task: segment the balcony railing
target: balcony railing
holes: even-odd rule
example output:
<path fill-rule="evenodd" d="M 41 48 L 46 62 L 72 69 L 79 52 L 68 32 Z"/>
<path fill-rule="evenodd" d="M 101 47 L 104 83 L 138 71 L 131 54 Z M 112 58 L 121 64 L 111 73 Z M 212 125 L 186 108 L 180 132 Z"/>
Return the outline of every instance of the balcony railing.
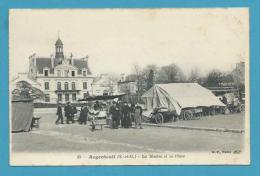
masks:
<path fill-rule="evenodd" d="M 74 89 L 76 90 L 72 89 L 67 89 L 69 90 L 62 89 L 64 90 L 58 89 L 60 90 L 55 90 L 55 93 L 60 93 L 69 92 L 67 93 L 76 92 L 80 92 L 82 90 L 78 90 Z"/>

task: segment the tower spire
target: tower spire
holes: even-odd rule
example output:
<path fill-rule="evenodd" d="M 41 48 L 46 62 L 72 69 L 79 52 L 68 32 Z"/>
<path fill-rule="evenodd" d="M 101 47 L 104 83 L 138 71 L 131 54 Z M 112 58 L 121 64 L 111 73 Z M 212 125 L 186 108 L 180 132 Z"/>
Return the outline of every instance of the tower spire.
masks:
<path fill-rule="evenodd" d="M 61 63 L 64 58 L 63 49 L 63 43 L 58 35 L 58 38 L 55 44 L 55 58 L 57 62 L 57 63 Z"/>

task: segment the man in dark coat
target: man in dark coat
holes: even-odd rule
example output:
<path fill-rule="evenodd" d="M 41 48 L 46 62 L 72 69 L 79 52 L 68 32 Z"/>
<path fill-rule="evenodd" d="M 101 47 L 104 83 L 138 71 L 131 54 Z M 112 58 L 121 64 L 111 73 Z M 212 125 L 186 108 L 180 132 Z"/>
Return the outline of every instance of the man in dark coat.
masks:
<path fill-rule="evenodd" d="M 66 119 L 66 123 L 69 124 L 69 121 L 72 121 L 71 114 L 72 116 L 72 108 L 70 104 L 70 102 L 68 102 L 66 106 L 64 108 Z"/>
<path fill-rule="evenodd" d="M 131 110 L 127 103 L 125 101 L 122 107 L 122 112 L 121 110 L 122 114 L 122 121 L 121 121 L 123 129 L 124 128 L 129 128 L 131 126 L 131 122 L 130 115 Z"/>
<path fill-rule="evenodd" d="M 116 106 L 119 108 L 119 114 L 120 112 L 119 116 L 117 124 L 118 122 L 118 125 L 121 125 L 121 128 L 125 128 L 123 126 L 124 121 L 123 123 L 124 120 L 123 119 L 122 113 L 123 103 L 124 102 L 121 101 L 117 102 Z"/>
<path fill-rule="evenodd" d="M 117 102 L 113 101 L 112 106 L 110 108 L 109 112 L 112 116 L 112 127 L 113 129 L 117 129 L 119 124 L 118 122 L 120 119 L 120 111 L 119 106 L 115 103 Z"/>
<path fill-rule="evenodd" d="M 62 107 L 60 103 L 58 103 L 57 111 L 56 116 L 57 114 L 58 118 L 55 123 L 58 124 L 60 120 L 62 125 L 63 124 L 63 120 Z"/>
<path fill-rule="evenodd" d="M 87 124 L 88 114 L 90 113 L 88 107 L 87 106 L 83 106 L 81 109 L 80 116 L 80 122 L 78 123 L 86 125 Z"/>
<path fill-rule="evenodd" d="M 72 123 L 74 123 L 74 118 L 76 113 L 77 115 L 77 110 L 76 106 L 71 106 L 71 117 L 70 115 Z"/>
<path fill-rule="evenodd" d="M 83 110 L 84 106 L 81 106 L 80 113 L 78 120 L 79 124 L 82 124 L 83 114 L 84 113 Z"/>
<path fill-rule="evenodd" d="M 101 107 L 99 101 L 96 101 L 93 108 L 94 108 L 95 111 L 99 111 Z"/>

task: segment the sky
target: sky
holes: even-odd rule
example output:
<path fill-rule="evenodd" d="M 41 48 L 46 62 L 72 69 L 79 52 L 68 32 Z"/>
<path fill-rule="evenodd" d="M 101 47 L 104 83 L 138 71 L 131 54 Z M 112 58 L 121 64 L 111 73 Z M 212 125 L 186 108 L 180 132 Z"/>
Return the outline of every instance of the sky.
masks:
<path fill-rule="evenodd" d="M 88 56 L 90 69 L 94 74 L 98 74 L 112 72 L 118 74 L 124 73 L 128 74 L 133 72 L 133 65 L 137 64 L 143 67 L 149 64 L 154 64 L 161 66 L 174 63 L 180 66 L 187 75 L 193 68 L 199 69 L 203 74 L 212 69 L 219 69 L 223 71 L 228 71 L 234 68 L 236 63 L 242 61 L 247 60 L 249 56 L 249 22 L 248 9 L 244 8 L 227 8 L 221 9 L 215 8 L 213 9 L 100 9 L 63 9 L 41 10 L 17 9 L 9 11 L 9 57 L 10 73 L 13 77 L 20 72 L 24 72 L 28 71 L 29 61 L 29 56 L 36 52 L 36 57 L 48 57 L 55 52 L 54 44 L 59 36 L 64 43 L 64 53 L 68 58 L 71 52 L 75 58 L 80 58 Z"/>

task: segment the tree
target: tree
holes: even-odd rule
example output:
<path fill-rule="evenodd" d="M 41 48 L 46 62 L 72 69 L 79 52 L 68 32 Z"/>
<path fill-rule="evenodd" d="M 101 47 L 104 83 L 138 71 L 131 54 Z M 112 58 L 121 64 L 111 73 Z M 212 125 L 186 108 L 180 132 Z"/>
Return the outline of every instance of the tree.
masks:
<path fill-rule="evenodd" d="M 144 82 L 144 75 L 142 69 L 139 65 L 135 64 L 133 66 L 134 74 L 136 75 L 137 87 L 139 96 L 140 95 L 142 94 L 144 90 L 143 91 L 144 84 L 143 86 Z"/>
<path fill-rule="evenodd" d="M 168 83 L 183 82 L 185 81 L 185 77 L 180 67 L 175 64 L 170 64 L 172 65 L 169 65 L 161 67 L 161 68 L 158 73 L 158 81 L 156 82 L 161 83 Z"/>
<path fill-rule="evenodd" d="M 236 67 L 231 73 L 232 76 L 235 84 L 237 88 L 238 87 L 244 87 L 245 81 L 245 63 L 243 62 L 239 62 L 241 63 L 237 63 Z"/>
<path fill-rule="evenodd" d="M 151 69 L 148 76 L 147 81 L 147 90 L 151 88 L 154 84 L 154 71 Z"/>
<path fill-rule="evenodd" d="M 223 81 L 223 75 L 221 71 L 215 69 L 211 71 L 210 71 L 206 77 L 204 85 L 208 87 L 217 87 L 221 86 L 221 84 Z"/>
<path fill-rule="evenodd" d="M 230 84 L 234 83 L 233 75 L 229 72 L 225 73 L 223 73 L 222 76 L 222 81 L 225 83 L 232 83 Z"/>
<path fill-rule="evenodd" d="M 42 99 L 44 96 L 43 92 L 40 90 L 32 86 L 32 85 L 25 81 L 20 81 L 16 83 L 16 88 L 12 91 L 12 95 L 15 96 L 22 97 L 20 98 L 36 99 Z"/>
<path fill-rule="evenodd" d="M 201 76 L 199 69 L 197 68 L 193 68 L 190 73 L 187 80 L 189 82 L 194 82 L 199 83 L 201 79 L 201 78 L 200 74 Z"/>
<path fill-rule="evenodd" d="M 142 71 L 146 78 L 148 78 L 150 71 L 153 70 L 154 74 L 154 78 L 156 79 L 157 78 L 158 70 L 159 70 L 158 66 L 157 66 L 154 64 L 150 64 L 146 66 L 145 66 Z"/>
<path fill-rule="evenodd" d="M 235 86 L 239 89 L 239 94 L 241 102 L 242 100 L 242 92 L 245 92 L 245 62 L 240 62 L 236 64 L 236 68 L 231 72 L 234 82 Z"/>

